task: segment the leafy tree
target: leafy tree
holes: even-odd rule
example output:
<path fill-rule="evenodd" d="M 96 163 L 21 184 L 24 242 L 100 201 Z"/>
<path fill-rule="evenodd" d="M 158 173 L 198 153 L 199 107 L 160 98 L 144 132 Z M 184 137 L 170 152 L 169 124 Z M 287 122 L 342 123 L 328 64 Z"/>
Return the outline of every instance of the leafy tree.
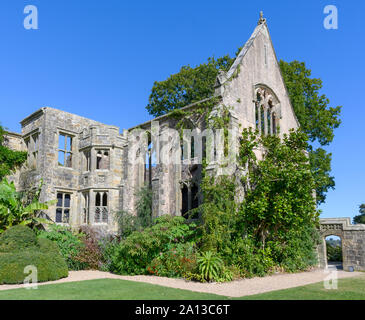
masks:
<path fill-rule="evenodd" d="M 264 136 L 251 129 L 243 129 L 240 147 L 239 159 L 241 167 L 246 168 L 247 172 L 240 180 L 236 177 L 227 176 L 213 177 L 208 174 L 204 174 L 201 186 L 204 202 L 199 208 L 202 213 L 202 225 L 201 250 L 215 252 L 222 258 L 226 266 L 238 266 L 242 275 L 263 275 L 277 267 L 290 271 L 304 270 L 308 267 L 316 264 L 315 246 L 318 242 L 318 234 L 317 230 L 319 213 L 316 209 L 316 203 L 312 195 L 315 182 L 307 156 L 303 151 L 307 148 L 307 136 L 304 132 L 291 130 L 289 134 L 285 134 L 282 140 L 277 136 L 273 135 Z M 262 160 L 257 159 L 254 151 L 262 146 L 266 153 Z M 238 190 L 244 190 L 245 196 L 241 202 L 234 201 Z"/>
<path fill-rule="evenodd" d="M 334 129 L 338 128 L 341 122 L 339 118 L 341 110 L 341 106 L 333 107 L 329 107 L 329 99 L 323 94 L 318 93 L 322 87 L 322 80 L 318 78 L 310 78 L 311 74 L 311 70 L 307 69 L 304 62 L 294 61 L 288 63 L 282 60 L 279 62 L 282 73 L 294 110 L 302 129 L 308 136 L 311 143 L 308 147 L 310 157 L 311 169 L 316 181 L 316 189 L 317 203 L 321 203 L 325 201 L 327 191 L 335 186 L 334 177 L 330 176 L 331 166 L 331 153 L 327 153 L 323 148 L 319 148 L 315 149 L 314 144 L 317 143 L 321 146 L 326 146 L 330 144 L 334 137 Z"/>
<path fill-rule="evenodd" d="M 304 132 L 308 134 L 310 143 L 308 147 L 312 172 L 316 182 L 315 186 L 317 203 L 319 204 L 325 201 L 326 193 L 335 186 L 334 177 L 330 175 L 332 154 L 327 152 L 322 148 L 332 142 L 334 135 L 334 129 L 338 127 L 341 122 L 339 118 L 341 107 L 329 107 L 329 99 L 318 91 L 322 88 L 322 79 L 310 78 L 311 70 L 307 69 L 303 62 L 294 61 L 289 63 L 281 60 L 279 64 L 286 85 L 288 89 L 290 99 L 299 122 Z M 149 99 L 149 103 L 146 108 L 151 115 L 158 116 L 165 114 L 172 110 L 181 108 L 187 105 L 212 96 L 214 92 L 214 83 L 219 70 L 227 71 L 235 59 L 227 55 L 221 58 L 208 58 L 207 62 L 193 68 L 189 66 L 183 66 L 177 74 L 172 75 L 166 80 L 154 83 Z M 317 142 L 321 147 L 315 148 Z M 236 56 L 240 52 L 240 48 L 236 53 Z"/>
<path fill-rule="evenodd" d="M 247 165 L 248 175 L 243 179 L 246 195 L 242 204 L 241 210 L 244 229 L 251 234 L 260 242 L 263 250 L 267 241 L 277 241 L 284 244 L 289 233 L 301 232 L 305 226 L 316 226 L 319 214 L 316 209 L 315 202 L 312 196 L 312 191 L 315 184 L 306 155 L 302 152 L 307 147 L 307 136 L 304 132 L 291 130 L 289 134 L 285 134 L 282 143 L 279 137 L 274 135 L 262 136 L 255 132 L 245 129 L 241 141 L 240 158 L 242 166 Z M 256 146 L 263 146 L 265 150 L 265 156 L 263 160 L 258 161 L 253 151 Z"/>
<path fill-rule="evenodd" d="M 19 167 L 25 162 L 27 158 L 27 154 L 26 152 L 16 151 L 9 149 L 5 144 L 5 132 L 4 128 L 0 125 L 0 179 L 1 179 L 8 175 L 12 173 L 12 171 Z"/>
<path fill-rule="evenodd" d="M 227 72 L 234 60 L 227 55 L 217 59 L 209 57 L 207 62 L 193 68 L 189 66 L 183 66 L 178 73 L 171 75 L 167 80 L 159 82 L 155 81 L 149 99 L 149 103 L 146 108 L 150 114 L 156 117 L 167 113 L 175 109 L 179 109 L 192 103 L 200 101 L 213 95 L 214 91 L 214 83 L 220 69 Z"/>
<path fill-rule="evenodd" d="M 361 204 L 359 207 L 359 209 L 360 215 L 355 216 L 353 219 L 353 223 L 358 224 L 365 224 L 365 204 Z"/>

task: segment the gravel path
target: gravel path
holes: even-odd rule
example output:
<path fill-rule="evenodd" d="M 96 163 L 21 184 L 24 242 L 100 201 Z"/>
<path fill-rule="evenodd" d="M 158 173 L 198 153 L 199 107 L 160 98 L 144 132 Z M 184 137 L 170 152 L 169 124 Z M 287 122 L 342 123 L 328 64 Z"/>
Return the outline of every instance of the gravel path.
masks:
<path fill-rule="evenodd" d="M 100 279 L 106 278 L 128 280 L 140 282 L 144 282 L 163 286 L 188 290 L 215 294 L 232 297 L 238 297 L 294 287 L 301 286 L 322 281 L 326 279 L 333 270 L 315 269 L 317 270 L 292 274 L 278 274 L 269 276 L 238 280 L 227 283 L 200 283 L 163 277 L 149 276 L 121 276 L 112 274 L 107 272 L 95 271 L 70 271 L 68 277 L 60 280 L 41 283 L 37 285 L 71 282 L 87 280 Z M 337 278 L 346 278 L 365 274 L 358 272 L 348 272 L 337 270 Z M 18 285 L 0 285 L 0 290 L 4 290 L 18 288 L 22 288 L 23 284 Z"/>

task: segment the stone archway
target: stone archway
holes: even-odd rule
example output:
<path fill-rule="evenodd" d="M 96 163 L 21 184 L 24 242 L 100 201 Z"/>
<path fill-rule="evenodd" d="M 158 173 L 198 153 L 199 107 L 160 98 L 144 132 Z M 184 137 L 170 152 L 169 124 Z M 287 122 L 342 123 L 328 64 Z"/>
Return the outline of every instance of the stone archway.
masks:
<path fill-rule="evenodd" d="M 342 242 L 343 270 L 348 271 L 352 268 L 355 270 L 365 270 L 365 225 L 361 224 L 356 225 L 352 225 L 350 218 L 329 218 L 325 219 L 320 219 L 320 231 L 321 241 L 318 247 L 319 266 L 326 269 L 327 265 L 327 259 L 325 237 L 332 235 L 340 237 Z"/>

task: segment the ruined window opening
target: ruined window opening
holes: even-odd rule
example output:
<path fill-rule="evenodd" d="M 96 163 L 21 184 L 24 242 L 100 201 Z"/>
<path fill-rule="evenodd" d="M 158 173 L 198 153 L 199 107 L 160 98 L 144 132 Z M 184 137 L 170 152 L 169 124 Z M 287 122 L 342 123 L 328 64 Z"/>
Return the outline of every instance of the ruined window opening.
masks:
<path fill-rule="evenodd" d="M 37 133 L 33 135 L 32 134 L 33 146 L 33 159 L 35 166 L 36 166 L 38 158 L 39 142 L 39 134 Z"/>
<path fill-rule="evenodd" d="M 145 183 L 147 183 L 150 187 L 152 184 L 152 174 L 153 166 L 155 166 L 155 151 L 153 145 L 151 141 L 149 141 L 149 142 L 146 154 L 145 164 L 144 179 Z"/>
<path fill-rule="evenodd" d="M 95 199 L 95 211 L 94 222 L 97 223 L 107 223 L 108 221 L 108 192 L 96 192 Z"/>
<path fill-rule="evenodd" d="M 207 154 L 206 145 L 206 136 L 203 136 L 202 139 L 202 159 L 206 159 Z"/>
<path fill-rule="evenodd" d="M 255 110 L 255 126 L 258 131 L 262 134 L 277 134 L 278 122 L 276 115 L 276 111 L 275 106 L 279 103 L 277 99 L 273 93 L 269 89 L 265 88 L 258 88 L 256 93 Z"/>
<path fill-rule="evenodd" d="M 84 156 L 84 171 L 91 171 L 91 150 L 87 150 L 83 152 Z"/>
<path fill-rule="evenodd" d="M 190 145 L 191 149 L 191 158 L 194 158 L 195 156 L 195 148 L 194 150 L 195 145 L 195 141 L 193 135 L 191 138 L 191 147 Z"/>
<path fill-rule="evenodd" d="M 198 216 L 197 212 L 191 213 L 193 214 L 188 214 L 189 210 L 195 209 L 199 207 L 199 187 L 195 184 L 194 183 L 191 187 L 190 185 L 188 186 L 184 184 L 184 185 L 181 190 L 181 201 L 182 199 L 181 208 L 181 215 L 186 219 L 190 218 L 194 219 Z"/>
<path fill-rule="evenodd" d="M 109 170 L 110 159 L 109 156 L 109 151 L 107 150 L 100 150 L 97 152 L 96 161 L 96 169 L 99 170 Z"/>
<path fill-rule="evenodd" d="M 198 186 L 194 184 L 191 189 L 191 209 L 193 209 L 198 208 L 199 204 L 198 194 L 199 190 Z"/>
<path fill-rule="evenodd" d="M 66 134 L 60 133 L 59 136 L 58 157 L 58 165 L 70 168 L 72 168 L 73 144 L 72 146 L 73 138 L 72 136 Z"/>
<path fill-rule="evenodd" d="M 83 214 L 82 219 L 82 223 L 85 224 L 89 224 L 89 194 L 90 193 L 86 192 L 84 193 L 83 194 L 83 207 L 82 212 Z"/>
<path fill-rule="evenodd" d="M 188 188 L 185 184 L 181 190 L 182 196 L 182 207 L 181 212 L 182 216 L 186 217 L 186 213 L 189 211 L 188 200 L 189 202 L 188 195 Z"/>
<path fill-rule="evenodd" d="M 58 192 L 57 195 L 56 217 L 56 223 L 69 223 L 70 214 L 71 206 L 71 195 L 70 193 Z"/>
<path fill-rule="evenodd" d="M 27 152 L 27 161 L 29 167 L 31 165 L 30 146 L 30 137 L 29 137 L 25 139 L 24 140 L 26 146 Z"/>
<path fill-rule="evenodd" d="M 265 109 L 263 105 L 262 104 L 260 108 L 260 112 L 261 120 L 260 118 L 261 126 L 261 134 L 265 135 Z"/>

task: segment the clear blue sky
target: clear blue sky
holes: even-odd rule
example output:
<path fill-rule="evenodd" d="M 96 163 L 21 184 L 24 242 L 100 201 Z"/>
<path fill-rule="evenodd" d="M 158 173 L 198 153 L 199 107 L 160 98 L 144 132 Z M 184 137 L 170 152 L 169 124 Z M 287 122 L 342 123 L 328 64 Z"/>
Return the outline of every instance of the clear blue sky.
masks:
<path fill-rule="evenodd" d="M 1 123 L 12 131 L 20 131 L 19 121 L 42 106 L 50 106 L 91 118 L 105 123 L 127 128 L 150 119 L 145 109 L 153 82 L 167 78 L 170 74 L 178 72 L 182 65 L 195 65 L 203 62 L 212 55 L 218 57 L 227 53 L 232 55 L 249 37 L 257 23 L 259 11 L 263 9 L 278 57 L 287 61 L 297 60 L 304 61 L 312 71 L 314 76 L 323 79 L 323 91 L 329 98 L 333 106 L 342 105 L 342 126 L 336 130 L 334 143 L 327 149 L 333 153 L 333 173 L 336 179 L 336 190 L 329 192 L 326 204 L 321 206 L 323 217 L 353 216 L 357 213 L 359 204 L 365 201 L 365 172 L 364 168 L 365 150 L 365 108 L 363 99 L 365 67 L 364 57 L 365 49 L 364 25 L 365 1 L 322 1 L 318 0 L 294 1 L 245 1 L 241 0 L 209 1 L 188 0 L 184 1 L 62 0 L 2 0 L 0 10 L 0 93 Z M 24 7 L 29 4 L 37 6 L 39 13 L 39 30 L 27 30 L 23 28 Z M 323 27 L 324 7 L 331 4 L 337 5 L 339 21 L 338 30 L 327 30 Z"/>

